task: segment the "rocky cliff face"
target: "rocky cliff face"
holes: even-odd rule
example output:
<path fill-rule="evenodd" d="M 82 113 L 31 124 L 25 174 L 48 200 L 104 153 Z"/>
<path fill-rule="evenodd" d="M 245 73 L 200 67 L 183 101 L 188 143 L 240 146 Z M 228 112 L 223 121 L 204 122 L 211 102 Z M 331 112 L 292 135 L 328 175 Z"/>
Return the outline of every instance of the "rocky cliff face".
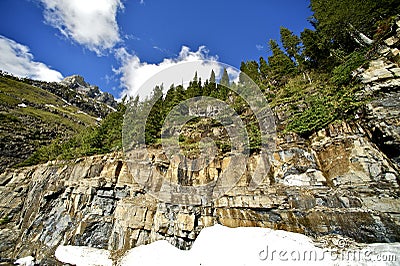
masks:
<path fill-rule="evenodd" d="M 118 153 L 84 158 L 69 163 L 57 162 L 6 172 L 0 176 L 0 188 L 1 238 L 0 251 L 2 261 L 10 261 L 15 258 L 33 255 L 44 264 L 55 264 L 53 254 L 58 245 L 63 244 L 94 247 L 111 250 L 116 257 L 132 247 L 164 239 L 182 249 L 189 248 L 201 229 L 217 223 L 231 227 L 248 226 L 266 227 L 302 233 L 314 237 L 337 234 L 349 237 L 359 242 L 400 242 L 399 168 L 367 138 L 366 130 L 359 124 L 334 124 L 305 141 L 294 135 L 288 135 L 280 139 L 276 150 L 270 159 L 272 166 L 269 174 L 255 191 L 249 191 L 245 174 L 234 188 L 213 203 L 199 206 L 180 206 L 159 202 L 139 187 L 128 170 L 122 155 Z M 185 177 L 200 180 L 217 177 L 225 168 L 224 158 L 217 158 L 200 174 Z M 155 157 L 154 168 L 163 166 L 166 172 L 177 175 L 177 167 L 166 159 L 160 151 L 154 150 L 150 154 Z M 253 155 L 247 169 L 253 169 L 259 156 Z"/>

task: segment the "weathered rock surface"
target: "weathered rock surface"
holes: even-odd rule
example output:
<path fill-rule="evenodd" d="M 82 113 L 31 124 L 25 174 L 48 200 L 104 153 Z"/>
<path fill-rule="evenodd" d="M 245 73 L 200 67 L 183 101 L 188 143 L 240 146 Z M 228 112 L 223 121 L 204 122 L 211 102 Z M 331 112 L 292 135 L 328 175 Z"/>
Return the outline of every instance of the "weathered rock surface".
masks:
<path fill-rule="evenodd" d="M 366 69 L 359 69 L 357 72 L 360 77 L 364 87 L 360 94 L 361 97 L 374 99 L 365 106 L 365 114 L 363 126 L 368 136 L 387 156 L 400 165 L 400 85 L 400 56 L 399 49 L 400 31 L 397 31 L 397 35 L 391 37 L 384 42 L 386 46 L 381 49 L 380 54 L 376 59 L 371 61 Z"/>
<path fill-rule="evenodd" d="M 271 169 L 261 185 L 254 191 L 249 190 L 246 175 L 226 195 L 207 205 L 191 206 L 180 206 L 160 202 L 141 189 L 129 171 L 121 154 L 112 154 L 83 158 L 69 163 L 57 162 L 6 172 L 0 176 L 1 251 L 1 260 L 6 261 L 31 255 L 43 263 L 51 261 L 56 248 L 61 244 L 65 245 L 86 246 L 110 250 L 116 257 L 133 247 L 163 239 L 182 249 L 188 249 L 203 228 L 216 224 L 232 227 L 247 226 L 257 226 L 299 232 L 312 237 L 334 234 L 342 235 L 360 242 L 400 242 L 400 226 L 399 171 L 396 165 L 366 137 L 363 129 L 357 124 L 349 125 L 344 123 L 330 126 L 306 141 L 295 136 L 279 139 L 276 150 L 270 158 Z M 203 171 L 213 180 L 229 165 L 223 163 L 224 158 L 220 158 Z M 176 166 L 156 149 L 154 169 L 162 165 L 167 171 L 176 171 Z M 253 155 L 248 165 L 251 170 L 257 162 L 257 155 Z M 206 180 L 199 174 L 185 177 Z"/>

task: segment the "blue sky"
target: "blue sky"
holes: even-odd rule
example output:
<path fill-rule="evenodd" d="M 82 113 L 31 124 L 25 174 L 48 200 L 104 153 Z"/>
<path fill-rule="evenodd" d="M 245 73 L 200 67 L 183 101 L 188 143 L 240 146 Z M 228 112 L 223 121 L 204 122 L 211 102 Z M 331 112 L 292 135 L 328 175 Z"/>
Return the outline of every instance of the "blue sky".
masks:
<path fill-rule="evenodd" d="M 55 80 L 74 74 L 82 75 L 89 83 L 99 86 L 101 90 L 109 92 L 118 98 L 124 93 L 128 94 L 140 85 L 139 81 L 147 78 L 161 69 L 181 61 L 200 60 L 208 59 L 222 62 L 239 68 L 241 61 L 256 60 L 261 56 L 268 57 L 266 45 L 269 39 L 279 39 L 279 26 L 285 26 L 298 34 L 305 28 L 312 28 L 306 19 L 312 14 L 308 7 L 310 1 L 300 0 L 263 1 L 259 0 L 239 1 L 141 0 L 0 0 L 1 15 L 0 20 L 0 69 L 21 76 L 28 76 L 36 79 Z"/>

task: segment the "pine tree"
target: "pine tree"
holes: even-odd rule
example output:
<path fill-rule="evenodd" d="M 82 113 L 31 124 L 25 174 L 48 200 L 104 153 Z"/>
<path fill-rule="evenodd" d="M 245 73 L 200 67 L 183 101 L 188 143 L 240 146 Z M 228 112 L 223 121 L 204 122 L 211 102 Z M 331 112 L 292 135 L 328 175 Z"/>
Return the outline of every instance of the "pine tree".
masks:
<path fill-rule="evenodd" d="M 334 48 L 349 52 L 353 51 L 357 46 L 370 42 L 362 36 L 364 35 L 372 39 L 376 23 L 381 20 L 400 13 L 400 6 L 398 0 L 366 0 L 362 1 L 346 0 L 311 0 L 311 8 L 313 12 L 313 22 L 320 34 L 330 42 L 334 43 Z"/>
<path fill-rule="evenodd" d="M 226 68 L 224 68 L 222 76 L 220 80 L 220 82 L 217 87 L 218 94 L 217 97 L 222 100 L 226 100 L 228 96 L 229 92 L 229 88 L 230 84 L 229 76 L 227 71 Z"/>
<path fill-rule="evenodd" d="M 177 101 L 176 94 L 176 90 L 174 84 L 172 84 L 166 94 L 164 101 L 165 111 L 168 113 L 173 107 L 174 106 L 180 102 Z"/>
<path fill-rule="evenodd" d="M 241 72 L 245 73 L 249 78 L 257 84 L 261 83 L 260 82 L 259 64 L 255 61 L 248 61 L 246 62 L 242 62 L 240 68 Z M 243 83 L 243 79 L 242 82 L 240 83 Z"/>
<path fill-rule="evenodd" d="M 192 82 L 197 84 L 198 82 L 198 74 L 196 70 L 195 75 Z"/>
<path fill-rule="evenodd" d="M 224 68 L 222 76 L 219 84 L 223 86 L 224 86 L 228 87 L 230 84 L 229 76 L 226 68 Z"/>
<path fill-rule="evenodd" d="M 326 42 L 317 32 L 309 29 L 305 29 L 300 35 L 301 41 L 303 44 L 303 49 L 302 53 L 305 61 L 305 68 L 324 68 L 328 70 L 333 63 L 329 61 L 330 53 L 330 43 Z"/>
<path fill-rule="evenodd" d="M 262 57 L 260 57 L 259 61 L 259 65 L 260 79 L 263 84 L 268 78 L 270 70 L 269 66 L 266 60 Z"/>
<path fill-rule="evenodd" d="M 284 27 L 280 27 L 280 35 L 282 44 L 286 52 L 289 56 L 291 59 L 295 61 L 297 65 L 301 64 L 303 60 L 301 57 L 301 48 L 300 44 L 301 42 L 300 38 L 293 33 L 293 32 L 288 29 Z"/>
<path fill-rule="evenodd" d="M 147 144 L 151 144 L 155 143 L 157 139 L 161 137 L 161 129 L 163 124 L 165 111 L 164 112 L 163 89 L 163 85 L 154 87 L 150 98 L 147 101 L 146 105 L 152 107 L 146 121 L 146 125 L 145 138 Z"/>
<path fill-rule="evenodd" d="M 211 96 L 216 97 L 217 95 L 216 77 L 215 74 L 214 70 L 212 70 L 210 75 L 210 79 L 208 83 L 204 85 L 203 91 L 204 89 L 205 91 L 204 97 L 205 96 Z"/>
<path fill-rule="evenodd" d="M 199 81 L 197 71 L 196 71 L 193 79 L 189 84 L 188 89 L 187 87 L 186 94 L 187 98 L 191 98 L 200 96 L 202 95 L 201 78 L 199 83 Z"/>
<path fill-rule="evenodd" d="M 212 70 L 211 73 L 209 83 L 211 84 L 215 84 L 216 83 L 216 79 L 214 70 Z"/>
<path fill-rule="evenodd" d="M 270 79 L 278 83 L 284 82 L 286 79 L 288 77 L 296 72 L 296 67 L 293 61 L 281 50 L 279 46 L 275 40 L 270 40 L 269 45 L 270 48 L 272 52 L 272 56 L 268 57 L 268 64 L 270 68 Z"/>
<path fill-rule="evenodd" d="M 207 79 L 203 85 L 202 88 L 202 96 L 210 96 L 211 92 L 211 87 L 209 82 L 208 79 Z"/>

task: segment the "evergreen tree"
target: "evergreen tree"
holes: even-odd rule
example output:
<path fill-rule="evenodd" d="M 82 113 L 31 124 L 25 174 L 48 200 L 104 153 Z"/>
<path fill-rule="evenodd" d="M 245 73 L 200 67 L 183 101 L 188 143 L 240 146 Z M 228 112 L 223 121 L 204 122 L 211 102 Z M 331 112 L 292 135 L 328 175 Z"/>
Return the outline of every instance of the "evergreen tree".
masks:
<path fill-rule="evenodd" d="M 259 62 L 259 68 L 260 76 L 262 80 L 266 80 L 268 77 L 270 69 L 268 64 L 266 60 L 262 57 L 260 57 Z"/>
<path fill-rule="evenodd" d="M 197 85 L 198 81 L 198 74 L 196 70 L 195 75 L 192 82 Z"/>
<path fill-rule="evenodd" d="M 226 68 L 224 68 L 222 76 L 220 80 L 220 82 L 217 87 L 218 94 L 217 97 L 222 100 L 226 100 L 228 96 L 229 92 L 229 88 L 230 84 L 229 76 L 227 71 Z"/>
<path fill-rule="evenodd" d="M 305 68 L 322 68 L 329 69 L 330 61 L 329 63 L 330 52 L 329 48 L 331 43 L 326 42 L 317 32 L 309 29 L 305 29 L 301 34 L 300 38 L 303 45 L 303 49 L 302 53 L 305 60 Z"/>
<path fill-rule="evenodd" d="M 193 79 L 189 84 L 188 89 L 187 87 L 186 94 L 187 98 L 191 98 L 200 96 L 202 95 L 201 78 L 199 83 L 199 81 L 197 71 L 196 71 Z"/>
<path fill-rule="evenodd" d="M 178 103 L 186 99 L 185 91 L 182 85 L 178 85 L 180 86 L 175 87 L 175 92 L 174 97 L 175 95 L 175 101 Z"/>
<path fill-rule="evenodd" d="M 260 80 L 259 66 L 257 62 L 255 61 L 249 61 L 245 62 L 242 62 L 241 64 L 240 71 L 244 73 L 252 80 L 257 84 L 259 84 Z"/>
<path fill-rule="evenodd" d="M 179 102 L 176 96 L 177 96 L 176 88 L 175 88 L 174 84 L 172 84 L 167 92 L 164 100 L 165 112 L 168 113 L 173 107 L 174 106 L 179 103 Z"/>
<path fill-rule="evenodd" d="M 270 48 L 272 52 L 272 56 L 268 57 L 268 64 L 270 68 L 270 78 L 275 82 L 280 83 L 282 82 L 288 77 L 296 72 L 296 67 L 293 61 L 281 50 L 279 46 L 275 40 L 270 40 L 269 45 Z"/>
<path fill-rule="evenodd" d="M 215 84 L 216 83 L 216 79 L 214 70 L 212 70 L 211 73 L 209 83 L 211 84 Z"/>
<path fill-rule="evenodd" d="M 288 29 L 284 27 L 280 27 L 280 35 L 282 44 L 286 52 L 289 56 L 291 59 L 295 61 L 297 65 L 301 64 L 303 60 L 301 57 L 301 47 L 300 45 L 301 41 L 299 37 L 294 34 L 293 33 L 293 32 Z"/>
<path fill-rule="evenodd" d="M 229 76 L 227 71 L 226 68 L 224 68 L 222 76 L 220 81 L 220 85 L 228 87 L 230 84 Z"/>
<path fill-rule="evenodd" d="M 157 139 L 161 137 L 161 129 L 163 124 L 165 111 L 164 113 L 163 90 L 163 85 L 154 87 L 150 98 L 145 104 L 152 107 L 149 114 L 147 118 L 146 125 L 145 138 L 147 144 L 151 144 L 155 143 Z"/>
<path fill-rule="evenodd" d="M 210 96 L 212 89 L 211 91 L 211 87 L 209 83 L 208 78 L 204 84 L 203 83 L 202 90 L 202 96 Z"/>
<path fill-rule="evenodd" d="M 259 86 L 263 91 L 267 89 L 269 84 L 270 85 L 271 85 L 268 78 L 269 78 L 270 72 L 270 68 L 266 60 L 262 57 L 260 57 L 259 62 Z"/>
<path fill-rule="evenodd" d="M 324 38 L 333 43 L 336 49 L 340 48 L 344 51 L 351 52 L 360 44 L 365 44 L 370 42 L 362 36 L 373 37 L 374 29 L 376 29 L 376 23 L 381 20 L 400 13 L 400 6 L 398 0 L 366 0 L 362 1 L 346 0 L 311 0 L 311 8 L 313 12 L 314 25 Z"/>
<path fill-rule="evenodd" d="M 210 79 L 208 83 L 204 85 L 204 89 L 202 89 L 206 91 L 205 97 L 206 96 L 211 96 L 216 97 L 217 95 L 216 77 L 215 74 L 214 70 L 212 70 L 210 75 Z"/>

